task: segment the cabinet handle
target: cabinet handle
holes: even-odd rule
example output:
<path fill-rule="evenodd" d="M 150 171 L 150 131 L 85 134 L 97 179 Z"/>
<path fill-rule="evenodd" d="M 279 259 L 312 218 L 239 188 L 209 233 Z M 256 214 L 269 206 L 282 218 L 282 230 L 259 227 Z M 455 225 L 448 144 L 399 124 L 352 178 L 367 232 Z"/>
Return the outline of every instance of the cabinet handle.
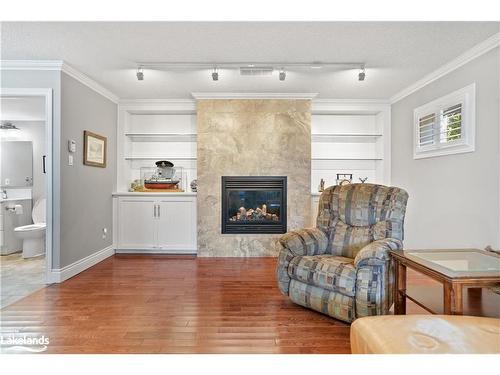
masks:
<path fill-rule="evenodd" d="M 157 206 L 155 203 L 154 208 L 154 218 L 158 217 L 157 216 Z"/>

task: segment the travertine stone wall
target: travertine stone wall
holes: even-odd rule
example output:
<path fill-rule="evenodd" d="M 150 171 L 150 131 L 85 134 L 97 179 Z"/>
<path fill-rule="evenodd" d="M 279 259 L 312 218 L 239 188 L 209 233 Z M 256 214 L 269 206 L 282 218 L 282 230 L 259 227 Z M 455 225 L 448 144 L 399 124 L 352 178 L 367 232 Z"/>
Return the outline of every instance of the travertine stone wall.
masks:
<path fill-rule="evenodd" d="M 289 230 L 305 227 L 310 221 L 311 129 L 310 100 L 199 100 L 197 104 L 197 159 L 198 189 L 197 198 L 198 212 L 198 256 L 227 256 L 234 257 L 267 256 L 276 256 L 275 241 L 281 235 L 257 234 L 221 234 L 221 176 L 287 176 L 288 228 Z"/>

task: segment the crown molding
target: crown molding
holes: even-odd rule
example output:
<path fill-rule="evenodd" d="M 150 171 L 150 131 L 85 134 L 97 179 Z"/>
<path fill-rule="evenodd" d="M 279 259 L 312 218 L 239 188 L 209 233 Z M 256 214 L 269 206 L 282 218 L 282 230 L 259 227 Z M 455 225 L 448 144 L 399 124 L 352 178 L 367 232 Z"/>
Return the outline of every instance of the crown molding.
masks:
<path fill-rule="evenodd" d="M 119 97 L 95 81 L 89 77 L 63 61 L 62 72 L 70 76 L 88 87 L 111 101 L 117 105 L 119 101 Z"/>
<path fill-rule="evenodd" d="M 477 58 L 495 48 L 500 46 L 500 33 L 497 33 L 480 43 L 476 45 L 464 53 L 417 81 L 411 85 L 392 96 L 389 100 L 392 105 L 424 87 L 442 77 L 457 69 L 476 58 Z"/>
<path fill-rule="evenodd" d="M 125 111 L 132 113 L 141 113 L 142 111 L 162 113 L 163 112 L 196 113 L 196 101 L 193 99 L 121 99 L 119 102 L 119 109 Z"/>
<path fill-rule="evenodd" d="M 312 114 L 334 114 L 336 113 L 375 114 L 390 110 L 390 104 L 388 100 L 366 99 L 316 99 L 312 100 L 311 111 Z"/>
<path fill-rule="evenodd" d="M 0 70 L 53 70 L 58 71 L 62 70 L 63 62 L 62 60 L 0 60 Z"/>
<path fill-rule="evenodd" d="M 0 60 L 0 70 L 15 70 L 56 71 L 60 71 L 65 73 L 96 92 L 115 103 L 118 103 L 119 97 L 89 77 L 68 64 L 61 60 Z"/>
<path fill-rule="evenodd" d="M 296 99 L 300 99 L 311 100 L 319 94 L 317 93 L 257 93 L 259 92 L 251 93 L 243 93 L 221 92 L 192 92 L 191 94 L 196 100 L 207 99 L 271 99 L 287 99 L 291 100 Z"/>

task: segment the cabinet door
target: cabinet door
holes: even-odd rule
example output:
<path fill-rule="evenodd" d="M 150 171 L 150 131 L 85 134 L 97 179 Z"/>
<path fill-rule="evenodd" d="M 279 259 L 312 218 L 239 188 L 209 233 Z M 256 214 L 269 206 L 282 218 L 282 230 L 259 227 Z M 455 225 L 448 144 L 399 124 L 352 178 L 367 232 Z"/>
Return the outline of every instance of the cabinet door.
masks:
<path fill-rule="evenodd" d="M 163 249 L 173 253 L 195 253 L 197 248 L 196 237 L 196 200 L 192 199 L 185 199 L 181 198 L 177 199 L 172 199 L 166 200 L 160 200 L 159 205 L 158 236 L 158 245 Z"/>
<path fill-rule="evenodd" d="M 157 220 L 154 215 L 155 211 L 155 200 L 151 199 L 121 199 L 119 203 L 118 212 L 118 236 L 119 248 L 130 249 L 155 248 L 157 244 Z"/>

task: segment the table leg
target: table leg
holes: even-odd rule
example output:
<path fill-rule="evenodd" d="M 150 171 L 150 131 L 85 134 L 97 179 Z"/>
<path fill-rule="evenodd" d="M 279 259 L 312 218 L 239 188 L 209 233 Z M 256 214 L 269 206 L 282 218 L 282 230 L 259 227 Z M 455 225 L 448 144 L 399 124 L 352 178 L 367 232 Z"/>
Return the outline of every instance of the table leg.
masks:
<path fill-rule="evenodd" d="M 462 284 L 447 282 L 443 283 L 443 293 L 444 301 L 443 299 L 444 309 L 444 315 L 463 315 L 463 305 Z"/>
<path fill-rule="evenodd" d="M 395 303 L 394 314 L 397 315 L 402 315 L 406 314 L 406 266 L 402 264 L 398 261 L 396 261 L 395 270 L 396 275 L 395 279 L 396 283 L 394 290 L 394 305 Z"/>
<path fill-rule="evenodd" d="M 463 315 L 463 291 L 462 284 L 454 283 L 453 282 L 452 289 L 453 293 L 452 294 L 453 299 L 452 310 L 452 314 L 455 315 Z"/>

